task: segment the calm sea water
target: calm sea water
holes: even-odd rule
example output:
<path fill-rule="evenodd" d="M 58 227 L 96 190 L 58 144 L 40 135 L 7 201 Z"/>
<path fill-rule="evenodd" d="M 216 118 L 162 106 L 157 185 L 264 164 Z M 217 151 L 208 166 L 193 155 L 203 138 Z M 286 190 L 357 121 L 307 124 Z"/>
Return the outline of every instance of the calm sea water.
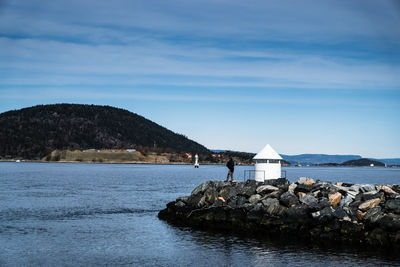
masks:
<path fill-rule="evenodd" d="M 189 195 L 194 187 L 207 180 L 223 180 L 226 174 L 226 168 L 222 166 L 202 166 L 198 169 L 188 166 L 133 165 L 111 164 L 9 163 L 2 162 L 0 166 L 0 266 L 87 266 L 110 265 L 159 266 L 257 266 L 339 266 L 389 266 L 400 265 L 400 256 L 368 252 L 358 250 L 323 248 L 309 244 L 297 245 L 295 241 L 259 239 L 207 232 L 172 226 L 157 219 L 157 212 L 164 208 L 166 203 L 181 195 Z M 316 179 L 360 183 L 398 184 L 400 180 L 400 169 L 368 168 L 313 168 L 285 168 L 288 178 L 292 181 L 303 175 Z M 236 180 L 243 176 L 243 170 L 253 168 L 248 166 L 236 167 Z"/>

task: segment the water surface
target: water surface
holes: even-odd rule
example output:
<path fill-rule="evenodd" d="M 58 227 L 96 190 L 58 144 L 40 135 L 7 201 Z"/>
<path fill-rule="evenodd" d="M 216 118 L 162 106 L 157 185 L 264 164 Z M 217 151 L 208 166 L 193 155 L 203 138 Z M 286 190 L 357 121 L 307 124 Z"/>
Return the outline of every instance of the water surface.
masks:
<path fill-rule="evenodd" d="M 397 255 L 367 252 L 357 250 L 324 248 L 310 244 L 296 244 L 296 240 L 270 240 L 207 232 L 172 226 L 157 219 L 157 212 L 164 208 L 166 203 L 181 195 L 189 195 L 195 186 L 207 180 L 221 180 L 225 178 L 227 170 L 222 166 L 201 166 L 198 170 L 190 166 L 156 165 L 31 163 L 8 163 L 2 162 L 0 168 L 0 266 L 38 265 L 45 266 L 93 266 L 98 265 L 187 266 L 191 265 L 202 266 L 288 266 L 336 266 L 340 264 L 355 266 L 400 265 L 400 260 Z M 400 169 L 370 168 L 286 168 L 288 178 L 292 181 L 303 175 L 316 179 L 357 183 L 365 183 L 398 184 L 400 179 Z M 240 180 L 245 169 L 251 169 L 250 165 L 236 167 L 236 179 Z"/>

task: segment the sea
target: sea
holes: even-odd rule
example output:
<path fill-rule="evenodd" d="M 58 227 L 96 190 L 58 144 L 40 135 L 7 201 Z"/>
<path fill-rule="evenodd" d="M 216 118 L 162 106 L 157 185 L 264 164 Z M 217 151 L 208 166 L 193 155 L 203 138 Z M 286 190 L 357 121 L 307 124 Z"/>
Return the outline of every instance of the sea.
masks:
<path fill-rule="evenodd" d="M 400 257 L 397 253 L 365 250 L 361 248 L 326 247 L 310 243 L 299 242 L 294 238 L 290 240 L 272 240 L 260 237 L 211 232 L 174 226 L 158 219 L 157 214 L 169 202 L 180 196 L 189 195 L 196 186 L 208 180 L 224 180 L 228 171 L 225 166 L 202 165 L 197 169 L 189 165 L 94 164 L 7 162 L 0 162 L 0 266 L 267 266 L 400 266 Z M 289 180 L 294 181 L 303 176 L 333 182 L 339 181 L 351 183 L 400 184 L 400 169 L 387 168 L 295 167 L 283 168 Z M 252 170 L 253 166 L 237 166 L 235 170 L 235 179 L 239 181 L 243 180 L 245 170 Z"/>

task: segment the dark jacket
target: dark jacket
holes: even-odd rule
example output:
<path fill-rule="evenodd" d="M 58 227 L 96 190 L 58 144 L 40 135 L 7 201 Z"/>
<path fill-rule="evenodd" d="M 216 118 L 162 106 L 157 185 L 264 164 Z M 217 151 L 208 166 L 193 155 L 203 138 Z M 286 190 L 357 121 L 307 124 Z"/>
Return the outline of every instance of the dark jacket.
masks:
<path fill-rule="evenodd" d="M 234 167 L 235 163 L 234 162 L 231 158 L 227 163 L 226 166 L 227 166 L 229 170 L 233 172 L 234 171 Z"/>

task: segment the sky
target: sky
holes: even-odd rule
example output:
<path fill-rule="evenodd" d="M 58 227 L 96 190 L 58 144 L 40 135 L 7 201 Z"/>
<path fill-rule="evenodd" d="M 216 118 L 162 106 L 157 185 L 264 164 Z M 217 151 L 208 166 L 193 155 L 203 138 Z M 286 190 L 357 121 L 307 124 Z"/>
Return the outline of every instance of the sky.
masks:
<path fill-rule="evenodd" d="M 251 152 L 257 152 L 269 143 L 281 154 L 323 153 L 328 154 L 352 154 L 376 158 L 400 157 L 400 1 L 378 0 L 307 1 L 237 0 L 130 0 L 71 0 L 67 1 L 39 0 L 20 1 L 0 0 L 0 112 L 42 104 L 71 103 L 107 105 L 123 108 L 143 116 L 175 132 L 183 134 L 211 149 L 226 149 Z"/>

